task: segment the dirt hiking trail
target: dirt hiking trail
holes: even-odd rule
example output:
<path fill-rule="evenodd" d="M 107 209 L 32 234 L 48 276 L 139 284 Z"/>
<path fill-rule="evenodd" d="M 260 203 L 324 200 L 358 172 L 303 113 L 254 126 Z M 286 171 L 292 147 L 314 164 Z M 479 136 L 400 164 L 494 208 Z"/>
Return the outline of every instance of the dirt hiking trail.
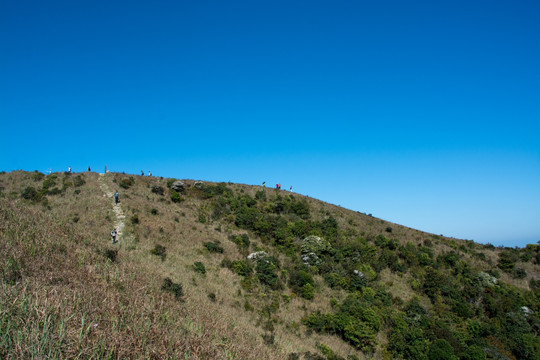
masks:
<path fill-rule="evenodd" d="M 122 237 L 123 230 L 125 226 L 125 216 L 120 204 L 114 204 L 114 193 L 110 188 L 105 181 L 105 174 L 101 173 L 99 175 L 99 180 L 100 186 L 104 193 L 104 196 L 111 199 L 111 202 L 113 206 L 113 211 L 115 215 L 114 227 L 117 231 L 117 236 L 116 241 L 119 242 Z"/>

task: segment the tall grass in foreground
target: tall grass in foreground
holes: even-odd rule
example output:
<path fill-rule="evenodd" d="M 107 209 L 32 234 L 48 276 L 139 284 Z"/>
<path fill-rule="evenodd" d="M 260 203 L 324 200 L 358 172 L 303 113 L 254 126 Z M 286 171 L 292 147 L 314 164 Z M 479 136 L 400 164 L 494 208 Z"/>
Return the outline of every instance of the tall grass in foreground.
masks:
<path fill-rule="evenodd" d="M 72 358 L 95 359 L 256 359 L 262 356 L 268 359 L 277 358 L 263 349 L 253 352 L 251 347 L 234 339 L 220 338 L 212 322 L 204 323 L 187 317 L 182 304 L 171 295 L 154 286 L 151 278 L 131 264 L 116 264 L 107 259 L 100 243 L 84 241 L 82 236 L 37 208 L 29 208 L 17 202 L 0 198 L 0 359 L 23 359 L 36 358 L 59 359 Z"/>

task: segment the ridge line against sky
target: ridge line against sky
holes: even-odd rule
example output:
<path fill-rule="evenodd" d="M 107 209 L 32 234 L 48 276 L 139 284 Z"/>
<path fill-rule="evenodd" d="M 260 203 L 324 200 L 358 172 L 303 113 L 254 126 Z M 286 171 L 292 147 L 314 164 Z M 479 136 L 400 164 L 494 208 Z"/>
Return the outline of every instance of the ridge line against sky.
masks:
<path fill-rule="evenodd" d="M 63 171 L 69 166 L 83 172 L 89 164 L 99 172 L 106 163 L 112 171 L 135 173 L 151 170 L 155 175 L 252 184 L 281 184 L 303 194 L 419 230 L 498 245 L 519 246 L 540 241 L 540 36 L 540 3 L 533 1 L 504 2 L 474 1 L 434 2 L 426 1 L 334 2 L 310 1 L 261 3 L 245 1 L 216 2 L 120 1 L 52 1 L 0 1 L 0 170 Z"/>

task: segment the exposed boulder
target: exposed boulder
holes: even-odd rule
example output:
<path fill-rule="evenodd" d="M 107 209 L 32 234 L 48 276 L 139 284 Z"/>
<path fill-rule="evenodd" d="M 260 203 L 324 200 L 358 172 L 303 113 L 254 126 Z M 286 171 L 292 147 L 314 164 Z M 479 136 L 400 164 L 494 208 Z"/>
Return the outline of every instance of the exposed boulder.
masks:
<path fill-rule="evenodd" d="M 268 253 L 267 253 L 264 251 L 260 251 L 249 254 L 247 257 L 250 260 L 257 262 L 261 260 L 265 260 L 268 262 L 267 258 L 269 257 Z"/>
<path fill-rule="evenodd" d="M 178 192 L 183 192 L 185 189 L 185 185 L 182 181 L 178 180 L 171 185 L 171 189 Z"/>
<path fill-rule="evenodd" d="M 201 181 L 195 181 L 194 186 L 196 189 L 203 190 L 205 188 L 205 184 Z"/>

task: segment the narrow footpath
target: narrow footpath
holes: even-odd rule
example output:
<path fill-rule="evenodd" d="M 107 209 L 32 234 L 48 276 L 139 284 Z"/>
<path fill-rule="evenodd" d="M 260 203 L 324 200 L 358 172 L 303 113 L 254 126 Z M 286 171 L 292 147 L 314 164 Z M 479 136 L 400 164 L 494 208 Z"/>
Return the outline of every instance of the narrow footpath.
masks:
<path fill-rule="evenodd" d="M 117 232 L 117 242 L 121 240 L 123 230 L 125 226 L 125 216 L 120 204 L 114 204 L 114 193 L 110 188 L 105 181 L 105 174 L 101 173 L 99 175 L 99 180 L 100 186 L 104 193 L 104 196 L 111 199 L 111 203 L 113 206 L 113 211 L 115 215 L 115 219 L 114 226 Z"/>

